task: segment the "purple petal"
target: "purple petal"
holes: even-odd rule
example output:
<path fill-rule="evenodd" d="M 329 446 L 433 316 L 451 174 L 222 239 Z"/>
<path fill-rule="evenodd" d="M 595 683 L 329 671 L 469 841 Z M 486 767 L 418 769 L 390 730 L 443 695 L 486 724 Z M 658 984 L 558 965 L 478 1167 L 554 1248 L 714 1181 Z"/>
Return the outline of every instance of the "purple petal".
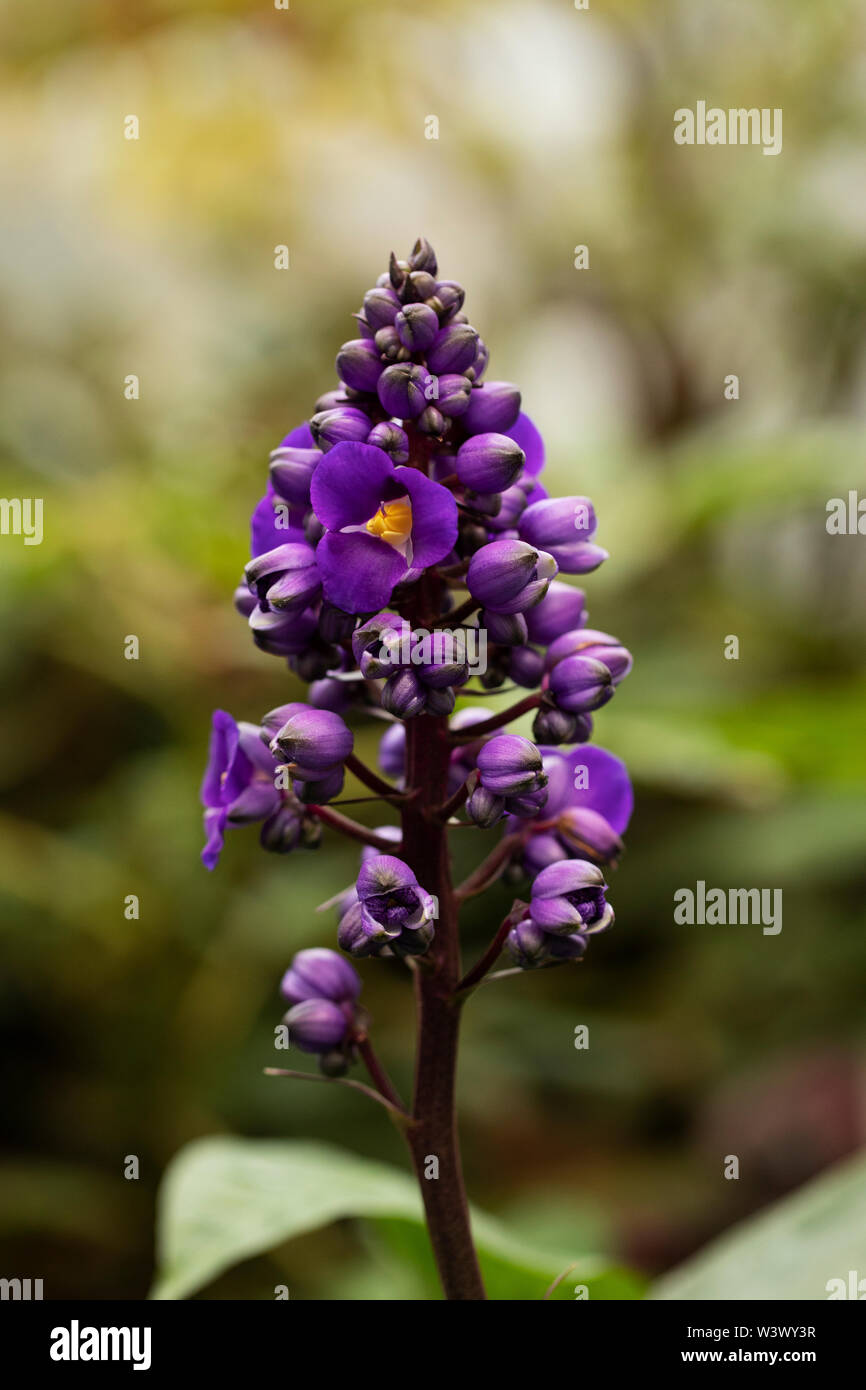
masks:
<path fill-rule="evenodd" d="M 255 558 L 286 543 L 304 543 L 306 539 L 303 527 L 305 510 L 281 502 L 281 512 L 275 512 L 275 504 L 280 501 L 269 481 L 267 490 L 254 509 L 251 519 L 251 558 Z"/>
<path fill-rule="evenodd" d="M 225 809 L 212 808 L 205 811 L 204 818 L 204 825 L 206 837 L 206 843 L 201 852 L 201 859 L 206 868 L 211 872 L 216 867 L 223 847 L 227 816 Z"/>
<path fill-rule="evenodd" d="M 394 466 L 387 454 L 376 446 L 347 441 L 337 445 L 324 457 L 313 475 L 311 486 L 311 501 L 316 516 L 330 531 L 339 531 L 348 526 L 363 525 L 377 512 L 384 494 L 386 483 L 394 477 Z"/>
<path fill-rule="evenodd" d="M 386 542 L 366 532 L 342 532 L 328 531 L 317 546 L 316 559 L 322 578 L 324 593 L 328 601 L 347 612 L 370 612 L 384 607 L 388 602 L 393 588 L 406 571 L 405 560 L 399 552 Z M 371 450 L 386 459 L 381 450 Z"/>
<path fill-rule="evenodd" d="M 231 715 L 222 710 L 213 711 L 207 764 L 201 788 L 201 802 L 207 808 L 215 808 L 223 805 L 222 788 L 222 776 L 229 766 L 239 745 L 239 733 L 237 724 Z"/>
<path fill-rule="evenodd" d="M 588 808 L 603 816 L 617 835 L 621 835 L 628 825 L 634 806 L 633 790 L 624 763 L 605 749 L 594 745 L 588 745 L 575 749 L 563 758 L 569 767 L 571 787 L 569 801 L 571 805 Z M 585 780 L 589 783 L 585 789 L 575 789 L 574 774 L 577 767 L 587 767 Z"/>
<path fill-rule="evenodd" d="M 438 562 L 453 548 L 457 537 L 458 521 L 456 500 L 449 491 L 417 470 L 399 466 L 395 471 L 395 479 L 409 496 L 412 506 L 412 568 L 425 568 Z"/>

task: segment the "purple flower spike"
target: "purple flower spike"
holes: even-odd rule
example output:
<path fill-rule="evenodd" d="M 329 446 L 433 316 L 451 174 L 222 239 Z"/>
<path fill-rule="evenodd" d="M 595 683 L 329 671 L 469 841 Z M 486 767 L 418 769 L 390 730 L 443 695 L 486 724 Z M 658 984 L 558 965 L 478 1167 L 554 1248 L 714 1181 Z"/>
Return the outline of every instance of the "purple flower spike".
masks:
<path fill-rule="evenodd" d="M 517 478 L 524 464 L 525 456 L 519 445 L 505 435 L 496 433 L 475 434 L 459 448 L 455 463 L 455 470 L 462 484 L 480 493 L 498 493 L 508 488 Z"/>
<path fill-rule="evenodd" d="M 568 713 L 578 714 L 587 713 L 599 708 L 610 700 L 614 693 L 614 686 L 609 668 L 600 661 L 584 655 L 567 657 L 552 669 L 549 679 L 549 688 L 558 708 Z"/>
<path fill-rule="evenodd" d="M 517 423 L 520 414 L 521 394 L 518 388 L 509 382 L 488 382 L 473 390 L 468 407 L 462 418 L 463 427 L 471 434 L 512 431 Z M 518 439 L 518 443 L 523 447 L 522 441 Z"/>
<path fill-rule="evenodd" d="M 288 717 L 271 741 L 271 751 L 285 762 L 297 764 L 296 776 L 299 781 L 315 781 L 341 764 L 353 749 L 353 736 L 340 715 L 330 711 L 303 706 Z M 272 717 L 266 716 L 265 723 Z"/>
<path fill-rule="evenodd" d="M 226 711 L 216 710 L 213 715 L 207 766 L 201 788 L 206 844 L 200 857 L 207 868 L 212 871 L 218 863 L 227 826 L 266 820 L 278 809 L 281 799 L 274 783 L 276 767 L 273 757 L 262 743 L 258 726 L 246 723 L 237 723 Z"/>
<path fill-rule="evenodd" d="M 414 468 L 395 467 L 383 451 L 366 444 L 345 444 L 336 446 L 322 461 L 313 475 L 311 494 L 314 513 L 327 529 L 315 552 L 327 600 L 348 612 L 369 612 L 386 607 L 393 588 L 412 568 L 423 569 L 439 561 L 453 549 L 457 534 L 457 504 L 449 491 Z"/>
<path fill-rule="evenodd" d="M 296 954 L 281 983 L 281 993 L 290 1004 L 296 1004 L 312 998 L 325 998 L 337 1003 L 355 1000 L 361 991 L 361 981 L 354 968 L 336 952 L 323 948 L 304 949 Z"/>
<path fill-rule="evenodd" d="M 486 608 L 494 612 L 509 614 L 525 611 L 541 600 L 557 570 L 556 562 L 550 555 L 536 550 L 522 541 L 504 539 L 492 542 L 473 555 L 467 574 L 467 586 L 472 596 Z"/>
<path fill-rule="evenodd" d="M 284 1016 L 283 1022 L 288 1026 L 290 1043 L 307 1053 L 320 1054 L 328 1052 L 344 1042 L 351 1026 L 351 1016 L 339 1005 L 327 999 L 311 998 L 293 1006 Z"/>
<path fill-rule="evenodd" d="M 533 922 L 544 931 L 558 935 L 567 935 L 577 931 L 585 935 L 595 934 L 607 928 L 613 922 L 613 910 L 606 901 L 606 885 L 601 868 L 584 860 L 570 860 L 552 864 L 541 871 L 533 882 L 530 911 Z"/>
<path fill-rule="evenodd" d="M 562 499 L 548 499 L 536 502 L 529 506 L 521 517 L 518 528 L 521 538 L 546 550 L 553 555 L 563 573 L 581 574 L 596 569 L 607 557 L 607 552 L 590 542 L 598 524 L 591 501 L 584 497 L 570 497 Z"/>

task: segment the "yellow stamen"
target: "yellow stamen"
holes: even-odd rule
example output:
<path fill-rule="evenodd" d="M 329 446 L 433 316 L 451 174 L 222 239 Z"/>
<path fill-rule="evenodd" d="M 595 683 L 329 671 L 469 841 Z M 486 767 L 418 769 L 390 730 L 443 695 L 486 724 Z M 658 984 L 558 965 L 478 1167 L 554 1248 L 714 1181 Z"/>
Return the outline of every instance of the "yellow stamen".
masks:
<path fill-rule="evenodd" d="M 376 513 L 366 524 L 367 531 L 398 549 L 402 548 L 411 533 L 412 523 L 412 512 L 411 503 L 407 496 L 392 502 L 384 503 Z"/>

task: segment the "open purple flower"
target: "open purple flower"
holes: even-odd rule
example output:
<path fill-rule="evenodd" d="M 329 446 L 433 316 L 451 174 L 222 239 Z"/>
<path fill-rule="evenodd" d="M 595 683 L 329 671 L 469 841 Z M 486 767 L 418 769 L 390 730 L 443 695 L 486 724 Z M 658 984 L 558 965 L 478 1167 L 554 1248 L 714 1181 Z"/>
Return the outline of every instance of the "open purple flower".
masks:
<path fill-rule="evenodd" d="M 312 477 L 311 498 L 315 515 L 326 529 L 315 552 L 326 599 L 348 612 L 367 612 L 386 607 L 393 588 L 412 570 L 419 570 L 437 563 L 452 550 L 457 536 L 457 504 L 449 491 L 413 467 L 395 466 L 383 450 L 367 444 L 349 442 L 336 445 L 322 460 Z"/>
<path fill-rule="evenodd" d="M 223 845 L 225 831 L 230 826 L 266 821 L 278 811 L 282 798 L 274 783 L 276 768 L 274 758 L 262 742 L 259 727 L 249 723 L 237 723 L 226 711 L 218 710 L 213 714 L 208 761 L 201 789 L 206 843 L 201 855 L 202 861 L 209 870 L 213 870 L 218 862 Z"/>
<path fill-rule="evenodd" d="M 505 831 L 531 829 L 522 851 L 523 866 L 532 877 L 550 864 L 566 859 L 586 859 L 601 864 L 615 863 L 623 847 L 621 837 L 627 826 L 633 809 L 633 790 L 624 764 L 605 749 L 591 745 L 575 748 L 566 755 L 551 747 L 541 747 L 548 782 L 546 806 L 531 822 L 515 818 L 506 822 Z"/>

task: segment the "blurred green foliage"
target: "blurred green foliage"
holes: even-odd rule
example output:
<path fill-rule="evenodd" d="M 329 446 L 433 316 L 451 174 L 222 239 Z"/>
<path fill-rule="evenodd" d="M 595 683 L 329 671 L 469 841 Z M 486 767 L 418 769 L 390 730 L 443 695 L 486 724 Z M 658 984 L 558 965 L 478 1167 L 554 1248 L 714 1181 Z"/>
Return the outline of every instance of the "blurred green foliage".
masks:
<path fill-rule="evenodd" d="M 866 243 L 862 6 L 786 0 L 614 0 L 579 13 L 564 1 L 424 5 L 295 1 L 288 14 L 248 0 L 103 0 L 35 8 L 14 0 L 3 8 L 0 451 L 3 495 L 45 498 L 44 544 L 0 537 L 3 947 L 4 1111 L 10 1142 L 0 1175 L 3 1273 L 44 1277 L 47 1297 L 142 1297 L 151 1282 L 153 1199 L 163 1166 L 187 1140 L 216 1133 L 320 1139 L 402 1167 L 399 1139 L 361 1096 L 268 1080 L 279 975 L 297 947 L 334 942 L 333 916 L 314 907 L 353 877 L 356 853 L 330 836 L 318 855 L 262 856 L 254 831 L 233 833 L 217 873 L 200 869 L 197 792 L 212 707 L 249 719 L 302 691 L 279 662 L 255 652 L 230 605 L 269 451 L 333 381 L 333 355 L 388 254 L 427 234 L 492 351 L 492 377 L 516 380 L 548 443 L 550 488 L 591 494 L 611 560 L 586 582 L 593 625 L 616 632 L 635 652 L 635 673 L 597 721 L 597 740 L 629 760 L 639 803 L 612 894 L 618 923 L 581 966 L 482 990 L 467 1011 L 460 1086 L 467 1175 L 472 1199 L 535 1247 L 596 1249 L 652 1275 L 863 1142 L 866 540 L 825 532 L 826 501 L 863 485 Z M 346 1221 L 286 1245 L 277 1262 L 295 1298 L 365 1297 L 401 1244 Z M 673 109 L 696 102 L 784 108 L 784 151 L 674 146 Z M 784 931 L 674 925 L 672 893 L 695 883 L 784 889 Z M 412 1004 L 398 968 L 363 968 L 380 1051 L 403 1086 L 411 1075 Z M 263 1254 L 221 1277 L 204 1296 L 271 1298 L 275 1265 Z M 463 932 L 474 955 L 510 901 L 503 887 L 468 908 Z M 458 872 L 472 866 L 481 836 L 457 844 Z M 741 1156 L 739 1183 L 721 1176 L 729 1152 Z M 291 270 L 273 270 L 274 246 L 290 246 Z M 361 729 L 360 754 L 375 759 L 375 730 Z M 140 920 L 124 920 L 125 895 L 140 895 Z M 723 399 L 726 374 L 740 376 L 740 400 Z M 574 245 L 587 244 L 591 269 L 573 269 Z M 139 636 L 140 661 L 123 659 L 125 635 Z M 573 1049 L 577 1024 L 590 1025 L 590 1050 Z M 423 139 L 427 113 L 440 117 L 440 140 Z M 127 114 L 140 117 L 140 140 L 122 138 Z M 723 659 L 726 635 L 740 637 L 740 660 Z M 141 378 L 140 400 L 123 397 L 128 373 Z M 122 1177 L 130 1154 L 140 1157 L 140 1181 Z"/>

